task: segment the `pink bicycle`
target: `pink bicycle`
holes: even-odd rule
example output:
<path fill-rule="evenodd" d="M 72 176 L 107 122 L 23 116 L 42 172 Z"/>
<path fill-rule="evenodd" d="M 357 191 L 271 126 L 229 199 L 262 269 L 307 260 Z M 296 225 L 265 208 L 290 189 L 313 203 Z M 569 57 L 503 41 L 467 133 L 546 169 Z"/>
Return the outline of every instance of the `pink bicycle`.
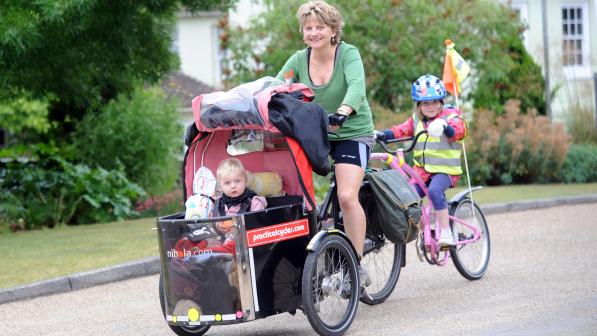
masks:
<path fill-rule="evenodd" d="M 420 224 L 421 232 L 416 245 L 420 259 L 422 254 L 428 263 L 444 267 L 452 257 L 455 266 L 461 275 L 470 280 L 480 279 L 487 271 L 490 255 L 490 239 L 488 227 L 485 217 L 478 205 L 474 203 L 470 194 L 474 190 L 482 189 L 479 187 L 475 187 L 457 194 L 448 201 L 449 211 L 449 224 L 453 234 L 455 246 L 448 248 L 440 248 L 438 242 L 441 232 L 439 221 L 435 217 L 433 207 L 429 202 L 423 205 Z M 419 186 L 427 196 L 427 187 L 416 171 L 406 162 L 404 153 L 412 151 L 420 136 L 427 131 L 422 131 L 413 137 L 397 139 L 386 141 L 377 140 L 387 153 L 372 153 L 371 160 L 384 161 L 408 180 L 410 184 Z M 413 141 L 407 149 L 399 148 L 395 151 L 388 148 L 387 143 Z"/>

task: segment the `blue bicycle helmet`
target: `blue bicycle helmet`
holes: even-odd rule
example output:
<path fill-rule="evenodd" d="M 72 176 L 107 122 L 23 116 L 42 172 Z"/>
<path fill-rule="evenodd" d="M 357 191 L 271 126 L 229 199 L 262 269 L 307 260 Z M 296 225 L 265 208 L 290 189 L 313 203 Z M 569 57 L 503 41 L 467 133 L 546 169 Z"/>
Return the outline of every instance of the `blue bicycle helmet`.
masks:
<path fill-rule="evenodd" d="M 434 100 L 442 100 L 446 95 L 446 90 L 444 85 L 442 81 L 438 78 L 432 75 L 428 74 L 420 77 L 412 84 L 411 94 L 412 98 L 415 102 L 418 102 Z"/>

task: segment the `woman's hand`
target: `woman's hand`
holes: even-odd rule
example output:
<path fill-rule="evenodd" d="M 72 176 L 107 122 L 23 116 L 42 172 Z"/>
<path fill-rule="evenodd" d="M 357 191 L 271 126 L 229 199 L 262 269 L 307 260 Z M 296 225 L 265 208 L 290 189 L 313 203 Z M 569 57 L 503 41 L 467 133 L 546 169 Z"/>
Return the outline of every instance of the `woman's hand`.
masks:
<path fill-rule="evenodd" d="M 335 114 L 332 114 L 328 115 L 329 127 L 329 131 L 334 131 L 341 127 L 346 120 L 354 111 L 350 106 L 342 104 L 337 110 Z"/>
<path fill-rule="evenodd" d="M 344 114 L 337 112 L 337 113 L 328 115 L 329 131 L 334 131 L 341 127 L 348 117 Z"/>

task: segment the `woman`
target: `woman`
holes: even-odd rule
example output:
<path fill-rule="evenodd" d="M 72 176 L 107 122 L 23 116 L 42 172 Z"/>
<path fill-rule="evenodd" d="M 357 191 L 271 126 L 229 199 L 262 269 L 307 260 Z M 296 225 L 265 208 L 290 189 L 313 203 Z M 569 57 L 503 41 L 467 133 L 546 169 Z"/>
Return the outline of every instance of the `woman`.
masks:
<path fill-rule="evenodd" d="M 335 169 L 338 197 L 343 216 L 346 233 L 356 249 L 359 258 L 362 258 L 366 224 L 364 211 L 358 200 L 358 193 L 365 171 L 374 141 L 372 115 L 366 97 L 364 68 L 357 48 L 341 41 L 342 29 L 345 23 L 337 9 L 323 1 L 309 1 L 301 6 L 297 13 L 300 30 L 307 48 L 298 51 L 288 59 L 276 77 L 283 80 L 285 73 L 292 69 L 294 74 L 293 81 L 302 83 L 313 89 L 315 96 L 314 102 L 320 104 L 329 114 L 334 113 L 330 118 L 330 130 L 334 132 L 329 137 L 331 148 L 331 155 L 335 162 Z M 358 271 L 362 286 L 368 286 L 370 282 L 369 276 L 364 268 L 360 266 Z"/>

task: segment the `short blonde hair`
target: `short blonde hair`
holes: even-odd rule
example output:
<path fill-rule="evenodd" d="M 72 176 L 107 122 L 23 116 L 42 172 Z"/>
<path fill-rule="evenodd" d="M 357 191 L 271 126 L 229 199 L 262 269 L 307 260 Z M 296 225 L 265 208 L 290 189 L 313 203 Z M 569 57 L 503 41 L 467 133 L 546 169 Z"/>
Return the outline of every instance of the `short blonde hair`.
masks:
<path fill-rule="evenodd" d="M 345 24 L 342 16 L 336 8 L 323 1 L 308 1 L 299 7 L 297 14 L 297 18 L 299 22 L 299 32 L 303 33 L 303 28 L 306 22 L 312 15 L 319 21 L 329 26 L 336 31 L 335 39 L 332 39 L 332 44 L 336 44 L 340 42 L 343 28 Z"/>
<path fill-rule="evenodd" d="M 229 158 L 221 161 L 218 167 L 216 172 L 218 184 L 219 185 L 222 175 L 226 174 L 239 173 L 244 176 L 245 182 L 249 181 L 248 180 L 248 175 L 241 161 L 235 158 Z"/>

